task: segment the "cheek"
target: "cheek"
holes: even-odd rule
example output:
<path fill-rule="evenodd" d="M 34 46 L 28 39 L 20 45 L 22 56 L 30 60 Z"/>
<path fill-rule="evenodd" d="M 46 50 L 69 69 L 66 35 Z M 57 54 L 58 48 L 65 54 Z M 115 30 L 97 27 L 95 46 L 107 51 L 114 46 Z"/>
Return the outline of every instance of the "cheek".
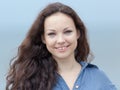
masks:
<path fill-rule="evenodd" d="M 73 35 L 67 38 L 67 40 L 69 40 L 71 42 L 76 42 L 78 38 L 77 35 Z"/>
<path fill-rule="evenodd" d="M 69 42 L 72 43 L 73 46 L 76 47 L 77 47 L 77 42 L 78 38 L 75 34 L 73 37 L 69 38 Z"/>
<path fill-rule="evenodd" d="M 53 54 L 54 50 L 54 42 L 52 41 L 47 41 L 46 43 L 46 47 L 49 52 L 49 53 Z"/>
<path fill-rule="evenodd" d="M 52 39 L 47 39 L 45 40 L 47 48 L 53 47 L 54 43 L 54 40 Z"/>

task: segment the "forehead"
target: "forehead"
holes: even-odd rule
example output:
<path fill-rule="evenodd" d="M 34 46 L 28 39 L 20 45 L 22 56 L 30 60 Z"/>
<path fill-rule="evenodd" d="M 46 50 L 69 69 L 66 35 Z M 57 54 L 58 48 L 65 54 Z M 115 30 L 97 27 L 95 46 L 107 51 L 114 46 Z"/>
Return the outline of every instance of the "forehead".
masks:
<path fill-rule="evenodd" d="M 50 27 L 48 28 L 53 27 L 55 28 L 60 27 L 58 28 L 63 27 L 74 27 L 75 26 L 74 23 L 73 19 L 69 16 L 63 13 L 62 13 L 59 12 L 55 13 L 51 15 L 46 18 L 44 24 L 45 29 L 46 28 Z"/>

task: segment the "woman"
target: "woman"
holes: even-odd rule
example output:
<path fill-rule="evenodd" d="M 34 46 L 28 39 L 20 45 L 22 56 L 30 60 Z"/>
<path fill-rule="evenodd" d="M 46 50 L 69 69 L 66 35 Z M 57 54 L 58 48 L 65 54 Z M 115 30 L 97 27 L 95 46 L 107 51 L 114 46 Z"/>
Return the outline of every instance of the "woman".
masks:
<path fill-rule="evenodd" d="M 63 4 L 59 3 L 51 3 L 53 4 L 49 4 L 46 8 L 41 11 L 36 20 L 33 24 L 26 37 L 22 43 L 19 47 L 18 52 L 18 54 L 16 58 L 14 58 L 14 63 L 12 63 L 10 70 L 7 77 L 7 82 L 6 90 L 77 90 L 117 90 L 114 86 L 104 73 L 97 68 L 97 66 L 87 63 L 88 55 L 90 55 L 90 50 L 86 34 L 86 29 L 83 23 L 79 17 L 72 8 Z"/>

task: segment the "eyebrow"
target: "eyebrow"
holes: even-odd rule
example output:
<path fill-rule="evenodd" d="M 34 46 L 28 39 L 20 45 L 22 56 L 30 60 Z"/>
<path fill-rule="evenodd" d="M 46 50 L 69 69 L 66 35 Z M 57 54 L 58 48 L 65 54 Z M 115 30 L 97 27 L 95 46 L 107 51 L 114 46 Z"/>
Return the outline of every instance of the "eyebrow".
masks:
<path fill-rule="evenodd" d="M 57 30 L 51 29 L 47 29 L 51 31 L 55 31 Z"/>
<path fill-rule="evenodd" d="M 51 31 L 55 31 L 57 30 L 51 29 L 47 29 Z M 69 28 L 70 27 L 67 27 L 62 30 L 65 30 Z"/>
<path fill-rule="evenodd" d="M 66 30 L 70 27 L 66 27 L 66 28 L 63 29 Z"/>

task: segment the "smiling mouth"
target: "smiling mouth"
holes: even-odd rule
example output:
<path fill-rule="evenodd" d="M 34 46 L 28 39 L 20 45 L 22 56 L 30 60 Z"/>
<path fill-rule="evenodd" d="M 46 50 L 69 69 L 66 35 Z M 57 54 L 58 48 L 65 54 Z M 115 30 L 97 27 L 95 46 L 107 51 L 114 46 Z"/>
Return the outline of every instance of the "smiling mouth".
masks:
<path fill-rule="evenodd" d="M 67 46 L 57 47 L 55 49 L 61 52 L 66 51 L 69 46 L 68 44 Z"/>

